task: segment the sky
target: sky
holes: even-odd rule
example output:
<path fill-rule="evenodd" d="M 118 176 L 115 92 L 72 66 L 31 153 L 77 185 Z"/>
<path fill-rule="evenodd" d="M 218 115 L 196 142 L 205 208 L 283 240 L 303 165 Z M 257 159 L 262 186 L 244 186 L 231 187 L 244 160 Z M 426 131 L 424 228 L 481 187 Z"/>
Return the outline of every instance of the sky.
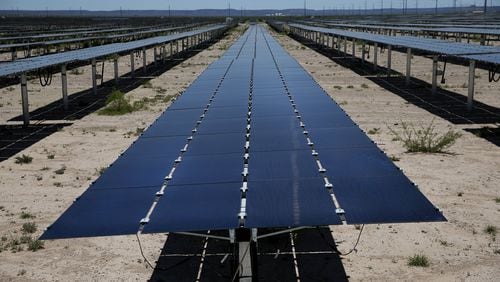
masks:
<path fill-rule="evenodd" d="M 230 8 L 239 9 L 243 8 L 248 10 L 257 9 L 276 9 L 303 8 L 304 4 L 304 0 L 138 0 L 49 0 L 0 0 L 0 10 L 13 10 L 17 9 L 24 10 L 79 10 L 80 6 L 84 10 L 119 10 L 120 6 L 124 10 L 168 10 L 169 6 L 174 10 L 188 10 L 210 8 L 222 9 L 228 7 L 228 3 L 232 4 Z M 384 8 L 389 8 L 392 2 L 393 8 L 401 8 L 403 0 L 306 0 L 307 8 L 320 10 L 324 8 L 327 9 L 364 9 L 366 3 L 367 9 L 376 8 L 380 8 L 383 2 Z M 481 5 L 485 4 L 483 0 L 438 0 L 439 6 L 445 6 L 452 7 L 455 1 L 457 6 L 466 6 L 474 4 Z M 408 8 L 415 8 L 418 1 L 418 7 L 435 7 L 435 0 L 408 0 Z M 488 0 L 488 4 L 493 1 L 493 5 L 500 5 L 500 0 Z"/>

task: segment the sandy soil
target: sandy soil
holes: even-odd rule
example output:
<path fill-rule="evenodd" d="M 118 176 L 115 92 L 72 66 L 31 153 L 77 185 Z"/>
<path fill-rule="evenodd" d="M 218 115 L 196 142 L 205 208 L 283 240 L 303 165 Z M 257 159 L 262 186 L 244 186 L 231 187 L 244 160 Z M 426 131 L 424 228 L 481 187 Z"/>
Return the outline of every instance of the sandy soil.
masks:
<path fill-rule="evenodd" d="M 23 165 L 15 163 L 15 156 L 0 163 L 0 250 L 0 281 L 143 281 L 149 279 L 152 272 L 142 260 L 135 236 L 121 236 L 105 238 L 93 238 L 49 241 L 45 242 L 45 248 L 36 252 L 27 251 L 27 244 L 21 244 L 22 250 L 13 252 L 8 245 L 23 235 L 21 229 L 24 223 L 32 222 L 36 224 L 38 230 L 32 234 L 33 238 L 38 237 L 46 227 L 56 220 L 71 204 L 74 199 L 83 193 L 98 176 L 101 169 L 109 166 L 136 138 L 135 132 L 148 126 L 169 105 L 163 101 L 148 105 L 148 109 L 121 116 L 103 116 L 93 113 L 79 120 L 19 153 L 33 157 L 32 163 Z M 128 93 L 127 97 L 134 101 L 147 97 L 152 98 L 159 94 L 154 88 L 160 87 L 166 90 L 164 96 L 173 96 L 184 90 L 209 64 L 217 59 L 224 51 L 243 31 L 239 28 L 221 41 L 156 78 L 151 80 L 152 88 L 142 86 Z M 29 81 L 29 98 L 31 111 L 60 99 L 61 91 L 60 75 L 54 75 L 51 87 L 41 88 L 36 80 Z M 21 113 L 19 85 L 0 90 L 0 122 L 7 125 L 9 120 Z M 166 235 L 143 235 L 143 246 L 146 254 L 153 262 L 158 257 L 166 239 Z M 68 81 L 70 94 L 86 89 L 91 85 L 89 65 L 78 69 L 85 71 L 78 75 L 69 73 Z M 127 55 L 119 60 L 121 74 L 130 71 L 130 59 Z M 105 63 L 105 80 L 112 79 L 113 73 L 113 63 Z M 21 218 L 22 212 L 34 216 L 34 218 Z M 148 61 L 152 62 L 152 50 L 148 50 Z M 142 59 L 138 59 L 135 66 L 142 66 Z M 61 175 L 60 168 L 66 168 Z"/>
<path fill-rule="evenodd" d="M 369 280 L 484 281 L 498 281 L 500 274 L 500 243 L 484 231 L 488 224 L 500 228 L 500 204 L 496 200 L 500 195 L 498 190 L 500 178 L 500 147 L 463 130 L 484 125 L 455 125 L 416 106 L 348 69 L 340 66 L 326 57 L 281 34 L 274 33 L 279 41 L 341 106 L 365 132 L 375 128 L 379 129 L 378 133 L 369 135 L 387 155 L 400 159 L 396 163 L 434 204 L 442 209 L 449 221 L 445 223 L 402 224 L 388 225 L 366 225 L 356 252 L 347 257 L 343 261 L 347 274 L 355 281 Z M 402 121 L 428 125 L 433 119 L 438 132 L 443 132 L 451 128 L 464 134 L 450 150 L 451 154 L 409 154 L 388 130 L 388 126 L 398 129 Z M 476 100 L 495 107 L 500 107 L 500 85 L 487 83 L 488 72 L 477 70 Z M 468 90 L 462 86 L 467 80 L 467 67 L 448 64 L 446 89 L 465 95 Z M 337 226 L 331 228 L 341 251 L 345 252 L 352 247 L 359 232 L 354 226 Z M 431 78 L 432 60 L 414 55 L 412 71 L 415 77 L 430 82 Z M 426 255 L 430 260 L 430 267 L 425 268 L 407 266 L 408 258 L 416 254 Z M 393 68 L 404 73 L 406 61 L 405 54 L 393 52 Z M 385 53 L 379 57 L 379 65 L 385 65 Z"/>

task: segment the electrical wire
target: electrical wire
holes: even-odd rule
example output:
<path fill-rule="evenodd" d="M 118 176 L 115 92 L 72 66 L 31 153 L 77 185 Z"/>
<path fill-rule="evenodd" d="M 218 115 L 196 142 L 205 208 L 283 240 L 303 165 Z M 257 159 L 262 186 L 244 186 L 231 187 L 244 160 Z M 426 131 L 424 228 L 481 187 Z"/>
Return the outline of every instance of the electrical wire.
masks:
<path fill-rule="evenodd" d="M 354 252 L 355 251 L 357 251 L 357 246 L 360 241 L 361 236 L 364 228 L 364 224 L 363 224 L 360 229 L 357 239 L 352 249 L 351 249 L 346 253 L 344 253 L 340 252 L 336 246 L 331 244 L 328 241 L 325 237 L 325 235 L 320 231 L 319 226 L 317 229 L 323 240 L 337 253 L 342 256 L 347 256 Z"/>
<path fill-rule="evenodd" d="M 499 82 L 500 80 L 500 74 L 498 74 L 500 70 L 500 68 L 498 65 L 495 69 L 491 68 L 489 71 L 489 82 Z M 495 76 L 497 73 L 498 75 L 498 76 L 496 79 Z"/>
<path fill-rule="evenodd" d="M 138 244 L 140 251 L 141 255 L 146 262 L 151 268 L 152 269 L 154 269 L 153 265 L 151 263 L 145 255 L 143 251 L 142 245 L 140 240 L 139 233 L 136 233 L 136 237 L 138 242 Z"/>

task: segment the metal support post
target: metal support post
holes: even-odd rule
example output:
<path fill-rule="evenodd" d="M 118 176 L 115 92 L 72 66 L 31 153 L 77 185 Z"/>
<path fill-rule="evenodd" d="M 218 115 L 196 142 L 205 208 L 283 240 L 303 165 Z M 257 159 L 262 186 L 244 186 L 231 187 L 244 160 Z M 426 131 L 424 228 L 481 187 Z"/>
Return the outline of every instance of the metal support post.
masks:
<path fill-rule="evenodd" d="M 408 86 L 410 85 L 411 67 L 412 52 L 411 48 L 407 48 L 407 52 L 406 71 L 406 77 L 405 81 L 407 87 Z"/>
<path fill-rule="evenodd" d="M 376 42 L 374 45 L 373 63 L 373 70 L 376 71 L 377 71 L 378 67 L 378 45 Z"/>
<path fill-rule="evenodd" d="M 23 72 L 21 75 L 21 96 L 22 100 L 23 118 L 23 122 L 26 127 L 27 125 L 28 127 L 30 118 L 29 111 L 28 91 L 27 88 L 27 80 L 26 73 Z"/>
<path fill-rule="evenodd" d="M 390 44 L 387 48 L 387 76 L 389 77 L 391 76 L 392 62 L 392 47 Z"/>
<path fill-rule="evenodd" d="M 365 60 L 365 44 L 363 41 L 362 48 L 362 61 L 361 61 L 364 66 Z"/>
<path fill-rule="evenodd" d="M 115 84 L 118 84 L 119 80 L 119 75 L 118 62 L 118 58 L 114 58 L 113 60 L 114 66 L 114 76 Z"/>
<path fill-rule="evenodd" d="M 433 59 L 432 77 L 432 94 L 436 94 L 437 92 L 437 78 L 438 60 L 438 56 L 434 54 Z"/>
<path fill-rule="evenodd" d="M 134 53 L 133 51 L 130 55 L 131 65 L 131 77 L 134 77 L 135 75 L 135 64 Z"/>
<path fill-rule="evenodd" d="M 69 104 L 68 99 L 67 77 L 66 69 L 66 65 L 64 63 L 61 67 L 61 77 L 62 89 L 63 107 L 66 112 L 68 109 Z"/>
<path fill-rule="evenodd" d="M 93 90 L 94 94 L 97 94 L 97 83 L 96 76 L 97 72 L 96 67 L 96 58 L 92 59 L 92 82 Z"/>
<path fill-rule="evenodd" d="M 147 68 L 147 55 L 146 48 L 144 48 L 142 49 L 143 57 L 143 71 L 146 72 Z"/>
<path fill-rule="evenodd" d="M 469 70 L 469 77 L 468 90 L 467 109 L 468 111 L 472 111 L 474 107 L 474 103 L 475 75 L 475 61 L 473 60 L 470 61 Z"/>

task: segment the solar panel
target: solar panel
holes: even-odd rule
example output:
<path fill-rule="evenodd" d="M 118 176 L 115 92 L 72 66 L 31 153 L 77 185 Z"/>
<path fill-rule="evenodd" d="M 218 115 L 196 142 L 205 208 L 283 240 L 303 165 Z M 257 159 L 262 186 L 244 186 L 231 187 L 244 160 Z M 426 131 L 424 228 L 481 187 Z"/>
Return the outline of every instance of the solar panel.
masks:
<path fill-rule="evenodd" d="M 290 26 L 306 30 L 313 31 L 345 37 L 387 45 L 404 47 L 431 53 L 442 54 L 464 59 L 472 59 L 493 64 L 498 64 L 500 53 L 500 47 L 494 46 L 485 46 L 462 43 L 452 42 L 436 39 L 425 38 L 409 36 L 396 36 L 398 37 L 370 33 L 349 31 L 338 29 L 323 28 L 298 24 L 290 24 Z"/>
<path fill-rule="evenodd" d="M 118 53 L 127 52 L 142 48 L 160 44 L 211 31 L 220 30 L 226 28 L 226 25 L 215 25 L 215 26 L 197 29 L 197 30 L 164 36 L 155 37 L 124 43 L 117 43 L 104 45 L 59 53 L 17 60 L 12 62 L 5 62 L 0 69 L 0 77 L 34 70 L 56 65 L 78 61 L 84 61 L 96 58 L 107 56 Z"/>
<path fill-rule="evenodd" d="M 308 75 L 262 27 L 252 26 L 223 57 L 224 65 L 216 61 L 141 136 L 41 238 L 45 239 L 137 233 L 141 219 L 149 216 L 142 232 L 149 233 L 235 229 L 239 227 L 250 228 L 267 228 L 332 225 L 343 223 L 337 209 L 344 208 L 347 224 L 428 221 L 437 221 L 445 219 L 425 197 Z M 256 53 L 257 60 L 248 60 Z M 121 217 L 114 224 L 113 217 Z M 251 87 L 251 82 L 260 87 Z"/>

